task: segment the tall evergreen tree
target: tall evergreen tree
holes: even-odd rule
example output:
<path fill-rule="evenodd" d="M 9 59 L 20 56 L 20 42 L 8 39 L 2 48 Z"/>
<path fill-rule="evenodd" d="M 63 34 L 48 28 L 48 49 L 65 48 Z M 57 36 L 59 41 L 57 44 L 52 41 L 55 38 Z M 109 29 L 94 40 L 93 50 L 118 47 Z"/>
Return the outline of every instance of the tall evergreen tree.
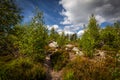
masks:
<path fill-rule="evenodd" d="M 20 11 L 21 11 L 17 6 L 14 1 L 15 0 L 0 0 L 0 34 L 5 33 L 3 32 L 8 32 L 12 26 L 13 26 L 19 22 L 20 22 L 20 21 L 22 18 L 21 14 L 20 16 Z"/>
<path fill-rule="evenodd" d="M 97 22 L 93 14 L 92 15 L 90 18 L 88 26 L 88 31 L 90 35 L 93 39 L 95 39 L 96 42 L 99 38 L 99 29 L 100 29 L 98 24 L 97 23 Z"/>
<path fill-rule="evenodd" d="M 50 40 L 55 40 L 56 41 L 59 36 L 59 35 L 55 30 L 53 27 L 50 31 Z"/>
<path fill-rule="evenodd" d="M 95 18 L 93 14 L 90 18 L 88 26 L 85 31 L 81 39 L 80 45 L 81 45 L 87 56 L 92 57 L 94 52 L 94 49 L 98 43 L 99 35 L 99 27 Z"/>
<path fill-rule="evenodd" d="M 14 47 L 13 43 L 15 38 L 12 33 L 13 33 L 12 30 L 15 24 L 19 23 L 21 21 L 22 17 L 20 14 L 21 11 L 15 3 L 14 0 L 0 0 L 0 54 L 8 54 L 13 52 L 14 51 Z"/>
<path fill-rule="evenodd" d="M 75 33 L 71 35 L 70 38 L 71 41 L 75 41 L 77 38 L 77 34 Z"/>

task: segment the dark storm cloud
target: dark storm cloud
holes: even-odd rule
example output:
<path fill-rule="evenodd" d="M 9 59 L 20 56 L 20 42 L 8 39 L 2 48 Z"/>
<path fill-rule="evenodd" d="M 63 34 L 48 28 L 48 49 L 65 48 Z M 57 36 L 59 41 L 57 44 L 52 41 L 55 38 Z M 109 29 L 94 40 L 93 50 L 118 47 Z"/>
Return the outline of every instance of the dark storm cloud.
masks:
<path fill-rule="evenodd" d="M 99 12 L 103 15 L 107 17 L 111 17 L 109 18 L 115 17 L 119 17 L 120 15 L 120 0 L 94 0 L 92 4 L 91 5 L 92 7 L 96 7 L 97 10 L 98 8 L 98 12 Z M 97 12 L 96 11 L 96 13 L 97 13 Z"/>
<path fill-rule="evenodd" d="M 88 18 L 91 14 L 95 14 L 97 20 L 100 24 L 104 22 L 111 22 L 111 23 L 117 20 L 120 20 L 120 0 L 73 0 L 75 1 L 69 0 L 61 0 L 60 3 L 63 7 L 64 9 L 62 13 L 63 16 L 65 16 L 64 21 L 60 23 L 67 24 L 71 24 L 75 25 L 82 24 L 86 24 L 88 22 Z"/>

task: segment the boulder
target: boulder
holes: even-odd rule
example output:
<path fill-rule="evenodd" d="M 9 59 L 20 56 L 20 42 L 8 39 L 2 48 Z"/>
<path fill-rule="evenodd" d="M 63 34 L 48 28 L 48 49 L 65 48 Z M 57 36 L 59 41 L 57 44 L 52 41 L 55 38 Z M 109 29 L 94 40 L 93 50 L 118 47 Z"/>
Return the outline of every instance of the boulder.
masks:
<path fill-rule="evenodd" d="M 106 55 L 104 51 L 98 51 L 98 53 L 94 55 L 102 58 L 105 58 Z"/>
<path fill-rule="evenodd" d="M 80 51 L 78 47 L 73 47 L 72 51 L 79 52 Z"/>
<path fill-rule="evenodd" d="M 85 54 L 81 51 L 79 51 L 75 53 L 77 54 L 75 55 L 83 56 Z"/>
<path fill-rule="evenodd" d="M 57 48 L 58 46 L 57 42 L 54 41 L 50 43 L 49 46 L 49 47 L 53 48 Z"/>
<path fill-rule="evenodd" d="M 75 55 L 83 56 L 84 55 L 82 51 L 80 51 L 78 47 L 73 47 L 72 51 L 73 51 L 77 54 Z"/>
<path fill-rule="evenodd" d="M 67 48 L 71 48 L 75 46 L 71 44 L 67 44 L 66 47 Z"/>

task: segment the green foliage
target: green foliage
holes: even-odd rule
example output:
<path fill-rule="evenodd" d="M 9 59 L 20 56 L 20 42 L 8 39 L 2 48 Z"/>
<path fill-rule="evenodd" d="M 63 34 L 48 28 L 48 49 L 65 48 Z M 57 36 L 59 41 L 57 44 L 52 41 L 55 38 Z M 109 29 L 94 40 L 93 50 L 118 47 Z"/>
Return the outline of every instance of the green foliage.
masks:
<path fill-rule="evenodd" d="M 106 67 L 107 65 L 111 73 L 112 80 L 119 80 L 120 78 L 119 74 L 120 76 L 120 67 L 119 69 L 120 65 L 120 62 L 118 58 L 117 59 L 118 56 L 114 57 L 107 57 L 106 62 L 107 62 L 106 65 Z M 114 54 L 116 53 L 114 53 L 112 52 Z M 111 53 L 111 52 L 110 52 L 110 53 Z"/>
<path fill-rule="evenodd" d="M 96 41 L 99 39 L 99 24 L 98 26 L 97 22 L 93 14 L 90 18 L 87 31 L 88 31 L 88 32 L 92 38 Z M 96 42 L 96 44 L 97 44 L 97 43 Z"/>
<path fill-rule="evenodd" d="M 17 47 L 20 54 L 32 56 L 36 58 L 36 55 L 39 55 L 39 58 L 42 58 L 40 59 L 38 59 L 38 56 L 36 60 L 39 61 L 37 60 L 41 60 L 43 59 L 45 54 L 44 55 L 45 50 L 44 49 L 48 42 L 48 34 L 47 29 L 42 22 L 41 20 L 40 22 L 41 18 L 41 13 L 37 13 L 37 17 L 36 15 L 34 19 L 33 17 L 33 20 L 30 25 L 15 25 L 17 26 L 13 27 L 13 31 L 12 32 L 16 38 L 16 41 L 14 41 L 15 46 Z M 37 23 L 35 22 L 36 20 L 37 22 Z"/>
<path fill-rule="evenodd" d="M 115 49 L 119 49 L 120 47 L 120 30 L 119 32 L 120 28 L 116 26 L 119 26 L 120 24 L 117 24 L 113 26 L 108 26 L 104 29 L 101 30 L 101 34 L 100 37 L 101 39 L 104 43 L 104 45 L 108 45 L 112 50 L 112 48 Z"/>
<path fill-rule="evenodd" d="M 115 39 L 116 32 L 113 27 L 111 27 L 107 26 L 106 28 L 101 31 L 101 38 L 104 42 L 106 45 L 113 45 L 113 43 Z"/>
<path fill-rule="evenodd" d="M 51 40 L 55 40 L 56 41 L 59 36 L 59 35 L 55 30 L 53 27 L 50 32 L 50 37 L 49 35 L 50 39 Z"/>
<path fill-rule="evenodd" d="M 101 49 L 104 50 L 108 51 L 112 51 L 115 50 L 115 49 L 108 45 L 103 45 Z"/>
<path fill-rule="evenodd" d="M 4 33 L 9 31 L 11 28 L 13 26 L 19 22 L 20 22 L 20 21 L 22 17 L 21 15 L 20 17 L 20 10 L 14 2 L 13 0 L 1 0 L 0 3 L 1 7 L 0 8 L 0 35 Z"/>
<path fill-rule="evenodd" d="M 60 35 L 56 32 L 54 28 L 51 29 L 50 34 L 51 35 L 48 35 L 48 31 L 46 26 L 44 24 L 43 17 L 43 13 L 36 9 L 35 14 L 37 15 L 35 15 L 30 23 L 26 25 L 15 25 L 20 21 L 22 17 L 20 14 L 20 10 L 15 4 L 13 0 L 1 0 L 0 3 L 0 55 L 0 80 L 45 80 L 46 76 L 46 71 L 42 64 L 39 64 L 44 62 L 45 56 L 45 51 L 47 51 L 45 47 L 47 46 L 49 41 L 51 40 L 55 40 L 57 42 L 61 49 L 64 48 L 65 44 L 69 42 L 73 44 L 74 45 L 79 45 L 75 42 L 77 42 L 77 34 L 69 35 L 65 35 L 64 32 Z M 84 57 L 80 58 L 77 58 L 69 63 L 67 66 L 67 64 L 69 60 L 69 55 L 66 51 L 62 50 L 55 52 L 51 55 L 51 64 L 54 69 L 58 71 L 59 70 L 63 69 L 63 67 L 65 67 L 63 75 L 63 80 L 120 80 L 120 71 L 119 66 L 120 64 L 119 59 L 120 57 L 116 55 L 119 51 L 120 47 L 120 23 L 116 22 L 113 26 L 107 26 L 103 29 L 100 29 L 94 16 L 92 15 L 89 22 L 88 26 L 85 31 L 85 32 L 82 36 L 79 41 L 80 41 L 79 44 L 86 56 L 91 57 L 89 58 Z M 108 52 L 107 56 L 105 60 L 96 61 L 93 57 L 95 49 L 99 49 L 99 48 L 103 50 L 107 50 Z"/>
<path fill-rule="evenodd" d="M 116 67 L 113 72 L 113 75 L 112 75 L 114 78 L 114 80 L 119 80 L 120 78 L 119 74 L 120 76 L 120 71 L 119 67 Z"/>
<path fill-rule="evenodd" d="M 16 52 L 24 55 L 28 55 L 32 56 L 32 54 L 44 54 L 45 49 L 44 51 L 45 44 L 46 46 L 48 42 L 48 31 L 46 27 L 43 23 L 43 17 L 42 13 L 37 10 L 36 12 L 36 16 L 34 16 L 34 17 L 30 24 L 26 25 L 17 25 L 11 28 L 13 29 L 9 30 L 9 34 L 7 34 L 7 36 L 0 37 L 1 38 L 0 45 L 0 50 L 1 54 L 7 54 L 16 53 Z"/>
<path fill-rule="evenodd" d="M 80 44 L 87 56 L 92 57 L 94 52 L 94 50 L 98 44 L 99 40 L 98 42 L 99 38 L 99 28 L 97 24 L 97 22 L 94 16 L 92 15 L 90 18 L 90 19 L 87 29 L 86 28 L 85 32 L 82 37 L 80 41 Z"/>
<path fill-rule="evenodd" d="M 65 35 L 63 31 L 62 34 L 58 36 L 57 42 L 60 47 L 63 47 L 68 41 L 68 40 Z"/>
<path fill-rule="evenodd" d="M 0 55 L 5 55 L 13 53 L 11 52 L 15 50 L 13 43 L 13 42 L 15 38 L 12 33 L 11 35 L 10 32 L 14 25 L 15 25 L 21 21 L 22 16 L 20 15 L 20 11 L 21 11 L 14 2 L 13 0 L 3 0 L 1 1 L 0 2 L 0 6 L 1 4 L 0 11 Z"/>
<path fill-rule="evenodd" d="M 12 51 L 13 53 L 16 49 L 14 45 L 14 41 L 16 41 L 16 37 L 14 35 L 10 34 L 8 34 L 6 38 L 6 36 L 2 37 L 2 39 L 0 41 L 0 55 L 5 55 L 12 54 Z"/>
<path fill-rule="evenodd" d="M 28 25 L 23 26 L 19 25 L 16 25 L 13 30 L 14 32 L 14 34 L 17 38 L 15 42 L 14 43 L 17 48 L 18 48 L 20 54 L 21 53 L 30 53 L 31 49 L 31 44 L 32 46 L 31 41 L 31 37 L 28 35 L 31 34 L 29 30 L 30 30 L 30 27 L 26 26 Z M 28 28 L 27 29 L 27 27 L 28 27 Z M 29 46 L 29 47 L 28 48 L 28 46 Z M 28 51 L 30 52 L 27 52 Z"/>
<path fill-rule="evenodd" d="M 86 55 L 86 56 L 91 57 L 93 56 L 94 51 L 95 41 L 90 35 L 88 32 L 85 32 L 82 37 L 81 42 L 82 48 L 84 51 Z"/>
<path fill-rule="evenodd" d="M 58 71 L 59 70 L 60 70 L 65 66 L 68 61 L 69 57 L 69 54 L 63 51 L 58 51 L 54 53 L 51 55 L 51 60 L 52 64 L 51 62 L 53 68 Z"/>
<path fill-rule="evenodd" d="M 52 40 L 56 41 L 58 43 L 59 47 L 62 47 L 67 43 L 69 39 L 68 38 L 64 33 L 63 31 L 62 34 L 58 34 L 53 27 L 50 32 L 50 34 L 49 39 Z"/>
<path fill-rule="evenodd" d="M 75 33 L 71 35 L 70 38 L 71 41 L 76 41 L 77 39 L 77 34 Z"/>
<path fill-rule="evenodd" d="M 29 58 L 19 58 L 17 59 L 13 61 L 12 61 L 5 66 L 3 67 L 5 68 L 1 69 L 0 75 L 0 79 L 3 80 L 27 80 L 25 79 L 30 80 L 41 80 L 39 79 L 45 80 L 46 76 L 46 71 L 44 67 L 40 64 L 36 64 Z"/>
<path fill-rule="evenodd" d="M 74 75 L 73 71 L 67 70 L 69 71 L 66 70 L 64 74 L 63 72 L 63 80 L 74 80 Z"/>
<path fill-rule="evenodd" d="M 32 56 L 34 61 L 43 63 L 45 59 L 45 54 L 41 53 L 37 54 L 35 54 Z"/>

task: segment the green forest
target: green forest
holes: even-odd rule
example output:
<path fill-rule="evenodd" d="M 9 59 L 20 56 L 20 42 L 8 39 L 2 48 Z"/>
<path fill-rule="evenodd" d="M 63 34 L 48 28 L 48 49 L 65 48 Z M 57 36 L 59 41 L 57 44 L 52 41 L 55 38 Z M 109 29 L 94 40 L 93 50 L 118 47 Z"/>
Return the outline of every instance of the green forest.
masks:
<path fill-rule="evenodd" d="M 13 0 L 1 0 L 0 3 L 0 80 L 120 80 L 120 23 L 119 21 L 115 21 L 113 25 L 108 25 L 102 29 L 95 18 L 93 14 L 91 15 L 88 23 L 85 27 L 84 30 L 84 34 L 81 36 L 77 36 L 77 34 L 75 33 L 71 35 L 67 34 L 67 36 L 63 31 L 60 35 L 53 27 L 50 31 L 45 24 L 44 19 L 43 12 L 36 8 L 34 12 L 36 14 L 30 22 L 26 24 L 21 24 L 22 20 L 24 16 L 20 15 L 22 9 L 19 9 Z"/>

